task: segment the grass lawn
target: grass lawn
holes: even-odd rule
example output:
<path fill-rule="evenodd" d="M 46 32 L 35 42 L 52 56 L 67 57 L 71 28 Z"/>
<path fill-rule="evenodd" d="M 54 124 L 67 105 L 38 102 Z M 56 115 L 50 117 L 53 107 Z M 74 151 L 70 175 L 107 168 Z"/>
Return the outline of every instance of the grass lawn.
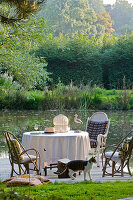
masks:
<path fill-rule="evenodd" d="M 89 200 L 94 199 L 99 200 L 107 200 L 109 199 L 114 200 L 122 198 L 131 197 L 133 197 L 133 182 L 119 182 L 121 181 L 113 182 L 108 182 L 102 183 L 96 182 L 86 181 L 84 182 L 71 184 L 63 183 L 57 183 L 38 186 L 29 187 L 15 187 L 9 188 L 5 187 L 4 189 L 4 193 L 6 193 L 10 190 L 14 190 L 21 194 L 25 195 L 29 195 L 30 193 L 30 199 L 41 200 L 49 199 L 56 200 L 62 200 L 66 199 L 75 200 Z M 16 198 L 12 198 L 11 199 L 15 199 Z M 23 200 L 26 198 L 22 198 Z M 1 200 L 1 196 L 0 195 L 0 198 Z M 6 199 L 7 198 L 4 198 L 2 199 Z M 0 194 L 1 195 L 1 191 Z"/>

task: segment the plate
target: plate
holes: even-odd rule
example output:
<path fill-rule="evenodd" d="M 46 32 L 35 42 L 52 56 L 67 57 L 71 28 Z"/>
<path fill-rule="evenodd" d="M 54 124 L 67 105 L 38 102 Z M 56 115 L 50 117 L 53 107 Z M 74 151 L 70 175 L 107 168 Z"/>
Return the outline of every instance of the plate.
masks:
<path fill-rule="evenodd" d="M 40 132 L 32 132 L 29 134 L 43 134 Z"/>

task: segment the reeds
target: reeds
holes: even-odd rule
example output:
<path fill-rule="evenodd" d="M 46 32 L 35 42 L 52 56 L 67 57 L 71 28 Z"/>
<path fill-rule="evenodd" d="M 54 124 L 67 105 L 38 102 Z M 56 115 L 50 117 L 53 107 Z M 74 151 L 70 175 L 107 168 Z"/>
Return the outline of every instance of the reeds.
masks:
<path fill-rule="evenodd" d="M 124 75 L 123 80 L 123 91 L 120 92 L 118 97 L 117 98 L 117 102 L 119 106 L 120 109 L 124 110 L 128 110 L 130 108 L 130 104 L 131 94 L 130 90 L 127 90 L 126 85 L 126 80 Z"/>
<path fill-rule="evenodd" d="M 72 82 L 66 86 L 59 82 L 53 90 L 48 90 L 40 91 L 38 90 L 26 91 L 14 82 L 13 82 L 11 78 L 7 77 L 2 77 L 0 84 L 0 109 L 8 108 L 9 109 L 22 109 L 45 110 L 56 109 L 60 110 L 69 109 L 67 110 L 74 109 L 84 110 L 93 109 L 125 109 L 123 110 L 133 109 L 133 99 L 132 90 L 127 90 L 125 85 L 125 79 L 123 79 L 123 90 L 106 90 L 97 86 L 92 86 L 89 84 L 85 86 L 81 84 L 80 87 L 74 86 Z"/>

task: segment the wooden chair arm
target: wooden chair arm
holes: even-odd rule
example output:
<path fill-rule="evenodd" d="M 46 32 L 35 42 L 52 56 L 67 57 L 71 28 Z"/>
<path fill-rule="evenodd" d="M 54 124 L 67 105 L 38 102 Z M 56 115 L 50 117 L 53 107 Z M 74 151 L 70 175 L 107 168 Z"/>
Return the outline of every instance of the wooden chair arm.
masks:
<path fill-rule="evenodd" d="M 128 133 L 121 141 L 116 147 L 114 145 L 115 148 L 113 152 L 108 161 L 109 162 L 115 153 L 120 147 L 120 146 L 127 136 L 128 137 L 133 131 L 133 130 L 129 131 Z M 103 156 L 105 156 L 105 152 L 108 147 L 113 147 L 113 145 L 106 147 L 103 153 Z"/>
<path fill-rule="evenodd" d="M 29 158 L 30 158 L 29 154 L 26 152 L 31 151 L 35 151 L 36 153 L 36 157 L 38 154 L 40 158 L 40 154 L 39 151 L 35 150 L 37 149 L 31 148 L 29 149 L 27 149 L 23 151 L 20 155 L 20 156 L 24 154 L 27 154 Z"/>
<path fill-rule="evenodd" d="M 31 162 L 35 165 L 30 156 L 27 152 L 28 151 L 35 151 L 36 153 L 36 161 L 39 160 L 39 171 L 40 169 L 40 155 L 39 151 L 35 150 L 37 149 L 32 148 L 25 150 L 19 155 L 19 159 L 21 155 L 26 154 L 29 158 Z"/>
<path fill-rule="evenodd" d="M 28 151 L 32 151 L 30 150 L 35 151 L 36 155 L 36 160 L 39 160 L 39 169 L 40 167 L 40 154 L 36 149 L 32 148 L 30 149 L 25 150 L 19 155 L 19 159 L 21 155 L 26 154 L 29 158 L 31 161 L 32 163 L 32 160 L 30 156 L 27 152 Z"/>
<path fill-rule="evenodd" d="M 117 146 L 113 145 L 110 145 L 106 147 L 103 151 L 103 152 L 102 156 L 106 157 L 105 154 L 107 149 L 112 147 L 116 149 L 113 150 L 112 156 L 111 154 L 111 159 L 112 157 L 116 151 L 117 150 Z"/>
<path fill-rule="evenodd" d="M 116 146 L 114 145 L 110 145 L 104 149 L 102 156 L 102 158 L 105 157 L 106 159 L 106 155 L 105 154 L 107 149 L 111 147 L 115 148 L 112 154 L 108 160 L 108 164 L 109 163 L 116 151 L 119 149 L 120 145 L 120 144 Z"/>

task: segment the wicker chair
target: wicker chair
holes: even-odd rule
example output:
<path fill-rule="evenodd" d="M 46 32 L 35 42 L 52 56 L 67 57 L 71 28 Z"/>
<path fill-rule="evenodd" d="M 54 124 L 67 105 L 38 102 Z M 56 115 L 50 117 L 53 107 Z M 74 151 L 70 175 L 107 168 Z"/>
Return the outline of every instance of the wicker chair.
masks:
<path fill-rule="evenodd" d="M 129 166 L 129 162 L 131 157 L 133 146 L 133 138 L 132 133 L 133 135 L 133 130 L 131 130 L 122 140 L 115 148 L 115 146 L 109 146 L 106 148 L 105 149 L 103 153 L 103 158 L 105 158 L 105 162 L 103 168 L 103 178 L 105 175 L 109 175 L 113 177 L 115 175 L 119 175 L 123 176 L 124 173 L 131 175 L 131 172 Z M 127 168 L 128 172 L 124 172 L 123 170 L 126 166 Z M 111 149 L 111 147 L 115 150 L 113 151 L 111 151 L 107 152 L 108 149 Z M 112 167 L 112 169 L 110 172 L 110 167 Z M 112 166 L 111 164 L 112 162 Z M 132 137 L 129 137 L 130 136 Z"/>
<path fill-rule="evenodd" d="M 25 174 L 25 173 L 29 174 L 29 170 L 33 170 L 37 172 L 37 174 L 39 174 L 40 168 L 40 156 L 39 152 L 35 149 L 30 149 L 26 150 L 22 145 L 14 134 L 6 131 L 4 131 L 3 134 L 5 136 L 6 140 L 9 150 L 9 158 L 12 169 L 11 170 L 11 178 L 15 172 L 18 175 Z M 15 170 L 14 165 L 16 164 L 18 165 L 19 173 Z M 33 169 L 29 169 L 29 164 L 32 163 L 33 165 Z M 35 155 L 30 155 L 29 156 L 28 151 L 32 151 Z"/>
<path fill-rule="evenodd" d="M 104 112 L 95 112 L 91 117 L 87 119 L 86 130 L 89 134 L 90 140 L 91 149 L 92 149 L 94 154 L 95 152 L 97 156 L 97 164 L 98 168 L 100 166 L 99 161 L 99 155 L 101 150 L 103 152 L 104 147 L 105 149 L 106 141 L 109 129 L 110 121 L 107 116 Z"/>

